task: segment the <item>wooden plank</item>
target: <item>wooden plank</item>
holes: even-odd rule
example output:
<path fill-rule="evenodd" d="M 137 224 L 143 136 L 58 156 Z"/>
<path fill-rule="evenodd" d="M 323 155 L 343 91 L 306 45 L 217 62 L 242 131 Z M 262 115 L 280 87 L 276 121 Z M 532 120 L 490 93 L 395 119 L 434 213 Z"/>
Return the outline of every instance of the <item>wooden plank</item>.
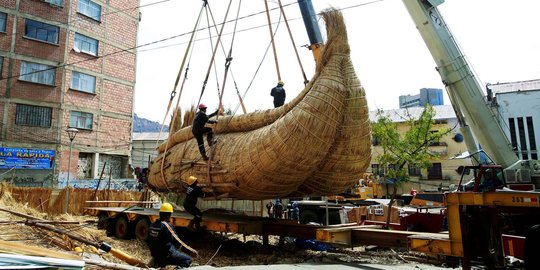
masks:
<path fill-rule="evenodd" d="M 58 252 L 50 249 L 44 248 L 39 247 L 26 244 L 10 242 L 0 240 L 0 250 L 6 253 L 13 253 L 15 252 L 21 254 L 37 256 L 50 257 L 64 259 L 81 260 L 81 257 L 71 254 Z"/>

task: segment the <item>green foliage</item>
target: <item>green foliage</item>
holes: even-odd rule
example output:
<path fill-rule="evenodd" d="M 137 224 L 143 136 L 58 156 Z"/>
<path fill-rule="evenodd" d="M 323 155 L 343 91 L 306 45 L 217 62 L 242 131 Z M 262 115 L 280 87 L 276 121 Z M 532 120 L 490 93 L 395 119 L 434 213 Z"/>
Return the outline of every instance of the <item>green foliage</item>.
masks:
<path fill-rule="evenodd" d="M 381 110 L 377 111 L 378 121 L 372 124 L 372 134 L 384 151 L 376 158 L 382 168 L 387 168 L 385 175 L 388 178 L 396 179 L 396 186 L 409 180 L 407 165 L 414 165 L 423 168 L 429 168 L 431 159 L 437 156 L 429 151 L 429 146 L 434 143 L 438 142 L 442 137 L 452 130 L 448 128 L 437 130 L 434 129 L 435 122 L 434 120 L 435 112 L 432 106 L 427 105 L 421 114 L 419 118 L 416 119 L 407 112 L 403 117 L 407 126 L 407 130 L 403 133 L 398 132 L 398 123 L 392 122 L 390 115 L 386 114 Z"/>

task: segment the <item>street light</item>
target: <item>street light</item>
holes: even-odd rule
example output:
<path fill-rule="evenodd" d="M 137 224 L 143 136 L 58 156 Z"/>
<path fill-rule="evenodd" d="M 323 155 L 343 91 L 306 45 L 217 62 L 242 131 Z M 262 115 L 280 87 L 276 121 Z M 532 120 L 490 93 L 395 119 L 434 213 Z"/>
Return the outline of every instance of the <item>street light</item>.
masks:
<path fill-rule="evenodd" d="M 73 141 L 75 137 L 78 132 L 78 129 L 70 127 L 66 131 L 68 134 L 70 141 L 69 155 L 68 162 L 67 180 L 66 185 L 66 194 L 65 207 L 65 211 L 63 212 L 67 213 L 68 211 L 69 197 L 69 183 L 70 175 L 71 161 L 72 151 Z"/>

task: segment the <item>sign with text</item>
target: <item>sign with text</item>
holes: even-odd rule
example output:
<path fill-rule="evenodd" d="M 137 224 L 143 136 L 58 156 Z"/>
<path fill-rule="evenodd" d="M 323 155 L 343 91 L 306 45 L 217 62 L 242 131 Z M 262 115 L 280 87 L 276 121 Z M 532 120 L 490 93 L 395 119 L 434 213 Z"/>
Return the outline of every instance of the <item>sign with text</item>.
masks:
<path fill-rule="evenodd" d="M 52 169 L 54 165 L 55 154 L 54 150 L 31 149 L 21 148 L 4 148 L 0 147 L 0 169 L 10 169 L 15 167 L 17 169 Z"/>

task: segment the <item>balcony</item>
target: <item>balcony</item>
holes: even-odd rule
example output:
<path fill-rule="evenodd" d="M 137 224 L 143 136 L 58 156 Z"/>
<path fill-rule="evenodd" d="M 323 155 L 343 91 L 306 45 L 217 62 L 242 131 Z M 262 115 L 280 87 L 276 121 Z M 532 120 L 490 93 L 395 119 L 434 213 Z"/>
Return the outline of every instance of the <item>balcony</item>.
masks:
<path fill-rule="evenodd" d="M 428 147 L 428 151 L 433 154 L 440 155 L 442 156 L 447 155 L 448 151 L 448 146 L 446 142 L 432 142 Z"/>

